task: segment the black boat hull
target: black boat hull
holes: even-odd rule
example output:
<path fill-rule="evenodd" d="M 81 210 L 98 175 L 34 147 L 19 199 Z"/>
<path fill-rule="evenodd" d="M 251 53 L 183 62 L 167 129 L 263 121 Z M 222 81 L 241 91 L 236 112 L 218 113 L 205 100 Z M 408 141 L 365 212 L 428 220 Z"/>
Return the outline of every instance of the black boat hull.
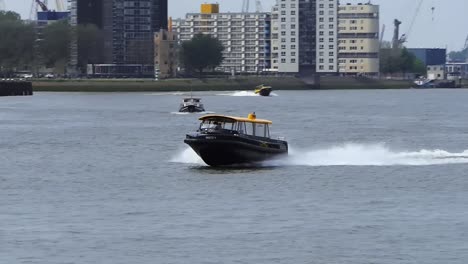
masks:
<path fill-rule="evenodd" d="M 259 91 L 258 92 L 259 95 L 264 96 L 269 96 L 272 90 L 271 88 L 264 88 Z"/>
<path fill-rule="evenodd" d="M 267 141 L 254 139 L 237 135 L 217 135 L 207 134 L 205 135 L 188 135 L 184 142 L 190 146 L 203 160 L 207 164 L 211 166 L 225 166 L 241 164 L 252 164 L 275 158 L 281 155 L 287 155 L 288 151 L 288 147 L 286 141 L 274 140 Z"/>
<path fill-rule="evenodd" d="M 198 106 L 192 105 L 187 105 L 189 106 L 184 106 L 179 109 L 179 112 L 185 112 L 192 113 L 199 112 L 203 112 L 206 110 L 203 108 Z"/>

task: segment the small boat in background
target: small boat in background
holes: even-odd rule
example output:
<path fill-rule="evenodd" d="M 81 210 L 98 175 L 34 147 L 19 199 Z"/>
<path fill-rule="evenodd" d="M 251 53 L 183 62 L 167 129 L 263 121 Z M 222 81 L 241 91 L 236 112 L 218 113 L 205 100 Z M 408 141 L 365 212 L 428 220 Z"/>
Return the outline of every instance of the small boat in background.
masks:
<path fill-rule="evenodd" d="M 281 139 L 274 139 L 270 137 L 269 125 L 273 124 L 270 120 L 257 119 L 255 113 L 251 113 L 247 118 L 212 114 L 200 117 L 201 123 L 197 131 L 186 135 L 184 142 L 190 146 L 203 160 L 207 164 L 211 166 L 225 166 L 243 164 L 252 164 L 274 158 L 280 155 L 287 155 L 288 151 L 288 143 Z"/>
<path fill-rule="evenodd" d="M 270 86 L 266 86 L 263 84 L 260 85 L 255 88 L 255 94 L 258 94 L 262 96 L 269 96 L 272 90 L 272 87 Z"/>
<path fill-rule="evenodd" d="M 203 104 L 199 101 L 202 99 L 198 98 L 195 98 L 192 97 L 188 98 L 184 98 L 182 103 L 181 103 L 179 108 L 179 112 L 187 112 L 191 113 L 198 112 L 204 112 L 205 110 Z"/>

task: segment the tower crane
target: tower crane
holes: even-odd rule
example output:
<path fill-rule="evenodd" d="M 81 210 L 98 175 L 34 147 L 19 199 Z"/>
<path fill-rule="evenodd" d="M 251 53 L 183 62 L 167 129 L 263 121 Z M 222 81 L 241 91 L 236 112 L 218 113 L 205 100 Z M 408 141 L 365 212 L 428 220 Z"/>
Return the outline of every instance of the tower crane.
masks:
<path fill-rule="evenodd" d="M 382 26 L 381 35 L 380 33 L 380 38 L 379 42 L 381 46 L 382 44 L 384 35 L 386 26 L 385 25 L 384 23 Z"/>
<path fill-rule="evenodd" d="M 399 28 L 402 22 L 397 19 L 395 19 L 394 22 L 394 32 L 392 42 L 392 48 L 396 49 L 400 47 L 401 43 L 402 45 L 401 39 L 404 38 L 404 34 L 400 39 L 399 34 Z"/>
<path fill-rule="evenodd" d="M 39 0 L 35 0 L 35 1 L 39 7 L 40 7 L 42 11 L 46 12 L 50 10 L 48 8 L 46 4 L 47 3 L 42 2 Z"/>
<path fill-rule="evenodd" d="M 251 0 L 243 0 L 242 8 L 242 12 L 245 13 L 247 13 L 249 11 L 250 1 Z"/>
<path fill-rule="evenodd" d="M 260 0 L 256 0 L 256 12 L 263 12 L 263 9 L 262 4 Z"/>
<path fill-rule="evenodd" d="M 63 1 L 64 0 L 56 0 L 56 5 L 57 11 L 65 11 L 65 5 Z"/>
<path fill-rule="evenodd" d="M 464 49 L 468 49 L 468 35 L 465 41 Z"/>
<path fill-rule="evenodd" d="M 398 48 L 406 42 L 411 32 L 422 5 L 424 1 L 425 0 L 420 0 L 418 3 L 417 7 L 411 21 L 408 29 L 407 32 L 399 36 L 399 27 L 402 22 L 396 19 L 394 21 L 395 31 L 394 29 L 394 34 L 392 42 L 392 47 L 394 48 Z"/>

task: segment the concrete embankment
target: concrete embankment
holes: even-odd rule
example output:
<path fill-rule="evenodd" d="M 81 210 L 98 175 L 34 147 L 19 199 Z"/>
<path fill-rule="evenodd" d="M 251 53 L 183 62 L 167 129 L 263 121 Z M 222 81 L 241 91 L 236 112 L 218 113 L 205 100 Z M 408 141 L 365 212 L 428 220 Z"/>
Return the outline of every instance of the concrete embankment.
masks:
<path fill-rule="evenodd" d="M 36 91 L 78 92 L 156 92 L 179 91 L 219 91 L 242 90 L 253 90 L 257 85 L 264 84 L 273 86 L 274 89 L 293 90 L 301 90 L 314 88 L 306 84 L 299 79 L 290 77 L 280 78 L 267 78 L 259 77 L 257 78 L 242 78 L 230 79 L 226 78 L 208 79 L 174 79 L 157 81 L 147 80 L 80 80 L 50 81 L 35 81 L 33 85 Z"/>
<path fill-rule="evenodd" d="M 253 90 L 256 85 L 263 84 L 272 86 L 274 90 L 298 90 L 321 89 L 401 89 L 410 88 L 412 81 L 392 80 L 382 80 L 362 78 L 327 76 L 323 76 L 314 82 L 300 78 L 290 77 L 238 77 L 234 79 L 228 78 L 204 79 L 174 79 L 157 81 L 140 79 L 134 80 L 74 80 L 39 80 L 33 82 L 34 90 L 39 91 L 72 92 L 157 92 L 180 91 L 222 91 L 245 90 Z"/>
<path fill-rule="evenodd" d="M 24 96 L 33 95 L 33 91 L 32 84 L 31 82 L 21 81 L 7 80 L 9 81 L 0 81 L 0 96 Z"/>

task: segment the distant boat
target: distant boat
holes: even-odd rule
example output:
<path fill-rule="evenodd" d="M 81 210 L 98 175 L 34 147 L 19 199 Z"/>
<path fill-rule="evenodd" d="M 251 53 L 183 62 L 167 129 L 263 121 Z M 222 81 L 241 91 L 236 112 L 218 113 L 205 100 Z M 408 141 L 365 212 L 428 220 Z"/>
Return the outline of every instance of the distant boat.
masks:
<path fill-rule="evenodd" d="M 211 166 L 225 166 L 241 164 L 250 164 L 267 160 L 288 153 L 288 143 L 281 139 L 274 139 L 270 138 L 270 134 L 269 125 L 273 123 L 269 120 L 257 119 L 255 113 L 251 113 L 247 118 L 212 114 L 200 117 L 201 123 L 199 129 L 195 132 L 186 135 L 184 142 L 190 146 L 203 160 L 207 164 Z"/>
<path fill-rule="evenodd" d="M 258 86 L 255 89 L 255 94 L 258 94 L 262 96 L 269 96 L 272 90 L 272 87 L 270 86 L 266 86 L 262 84 Z"/>
<path fill-rule="evenodd" d="M 199 101 L 202 99 L 198 98 L 188 97 L 190 98 L 184 98 L 179 108 L 179 112 L 187 112 L 191 113 L 198 112 L 204 112 L 205 110 L 203 104 Z"/>

